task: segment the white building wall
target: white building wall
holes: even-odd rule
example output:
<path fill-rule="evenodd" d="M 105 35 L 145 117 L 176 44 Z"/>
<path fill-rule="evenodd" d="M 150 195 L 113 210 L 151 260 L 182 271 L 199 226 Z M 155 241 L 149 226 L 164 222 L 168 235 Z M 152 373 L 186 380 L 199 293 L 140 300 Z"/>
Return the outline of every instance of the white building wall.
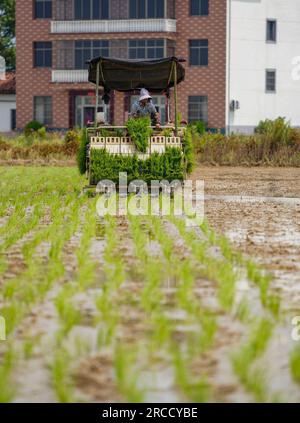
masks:
<path fill-rule="evenodd" d="M 273 119 L 283 115 L 295 126 L 300 126 L 300 0 L 228 0 L 228 32 L 227 37 L 228 41 L 227 64 L 227 102 L 228 106 L 227 125 L 229 131 L 251 132 L 261 119 Z M 276 69 L 276 93 L 265 93 L 265 75 L 266 69 Z M 266 19 L 277 19 L 277 43 L 266 42 Z M 240 109 L 233 112 L 229 110 L 230 100 L 236 100 L 240 102 Z"/>
<path fill-rule="evenodd" d="M 10 132 L 11 130 L 11 111 L 12 109 L 16 109 L 16 96 L 14 95 L 0 95 L 0 132 Z"/>

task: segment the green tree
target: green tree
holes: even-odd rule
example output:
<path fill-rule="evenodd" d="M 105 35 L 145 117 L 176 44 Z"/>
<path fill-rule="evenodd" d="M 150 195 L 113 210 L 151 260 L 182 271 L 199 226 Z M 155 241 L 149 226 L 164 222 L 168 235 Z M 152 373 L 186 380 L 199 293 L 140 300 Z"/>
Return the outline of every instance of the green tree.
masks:
<path fill-rule="evenodd" d="M 4 57 L 6 61 L 7 70 L 11 70 L 15 68 L 15 0 L 0 0 L 0 56 Z"/>

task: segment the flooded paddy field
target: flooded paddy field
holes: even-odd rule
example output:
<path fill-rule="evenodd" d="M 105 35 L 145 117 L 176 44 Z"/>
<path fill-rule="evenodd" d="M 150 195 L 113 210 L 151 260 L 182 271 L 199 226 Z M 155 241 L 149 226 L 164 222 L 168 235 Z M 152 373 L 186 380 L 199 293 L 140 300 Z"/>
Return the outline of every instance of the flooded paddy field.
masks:
<path fill-rule="evenodd" d="M 283 308 L 299 311 L 300 305 L 300 169 L 294 168 L 211 168 L 203 168 L 206 192 L 205 203 L 205 215 L 212 227 L 219 233 L 225 235 L 238 250 L 252 257 L 273 275 L 272 288 L 280 291 Z"/>
<path fill-rule="evenodd" d="M 183 219 L 171 217 L 133 216 L 98 218 L 96 211 L 96 199 L 81 193 L 85 182 L 73 168 L 10 167 L 1 169 L 0 242 L 0 313 L 6 325 L 6 341 L 0 341 L 0 402 L 118 402 L 122 401 L 179 402 L 185 401 L 206 402 L 291 402 L 300 400 L 300 350 L 295 317 L 300 316 L 299 237 L 299 183 L 300 169 L 279 169 L 199 168 L 193 177 L 205 180 L 206 191 L 205 212 L 206 222 L 199 227 L 188 228 Z"/>

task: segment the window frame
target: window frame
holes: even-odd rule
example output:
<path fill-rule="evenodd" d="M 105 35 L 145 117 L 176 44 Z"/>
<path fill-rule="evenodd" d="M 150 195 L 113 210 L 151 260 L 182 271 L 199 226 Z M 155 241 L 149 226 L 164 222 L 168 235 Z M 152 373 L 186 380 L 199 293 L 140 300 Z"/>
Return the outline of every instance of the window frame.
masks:
<path fill-rule="evenodd" d="M 34 96 L 33 99 L 33 119 L 39 122 L 43 125 L 48 126 L 53 124 L 53 99 L 51 95 L 49 96 L 50 95 L 44 96 L 40 95 L 38 96 Z M 37 100 L 39 99 L 43 99 L 44 101 L 43 108 L 44 106 L 44 116 L 42 120 L 38 119 L 37 114 Z M 49 100 L 50 100 L 50 115 L 49 119 L 46 119 L 46 115 L 45 110 L 47 106 L 46 103 L 46 99 Z"/>
<path fill-rule="evenodd" d="M 128 40 L 128 58 L 131 59 L 142 59 L 140 60 L 149 59 L 157 59 L 164 58 L 166 57 L 167 39 L 162 38 L 154 39 L 150 38 L 152 39 L 132 39 Z M 158 56 L 155 52 L 154 57 L 149 57 L 149 50 L 152 50 L 151 49 L 155 50 L 158 49 L 162 49 L 163 51 L 163 56 Z M 138 50 L 140 49 L 144 49 L 145 53 L 145 57 L 138 57 Z M 131 43 L 138 43 L 138 42 L 146 44 L 144 46 L 140 45 L 132 46 Z M 131 54 L 132 51 L 136 51 L 136 57 L 132 57 Z M 157 45 L 156 46 L 157 42 L 162 42 L 162 45 Z M 149 43 L 154 43 L 154 45 L 149 45 Z"/>
<path fill-rule="evenodd" d="M 83 67 L 77 67 L 77 59 L 76 55 L 80 50 L 81 52 L 81 56 L 83 56 L 84 55 L 84 51 L 89 49 L 90 53 L 90 57 L 88 60 L 100 55 L 92 52 L 96 51 L 94 50 L 107 49 L 108 53 L 107 57 L 109 57 L 110 53 L 110 49 L 109 40 L 99 40 L 95 39 L 93 40 L 75 40 L 74 45 L 74 69 L 79 70 L 87 69 L 88 65 L 87 64 Z M 78 46 L 78 43 L 88 43 L 86 42 L 90 43 L 89 47 L 82 45 L 84 46 Z M 100 46 L 96 46 L 94 45 L 98 42 L 105 44 L 104 43 L 107 45 Z M 81 57 L 81 61 L 85 62 L 85 60 Z M 105 56 L 102 52 L 100 56 Z"/>
<path fill-rule="evenodd" d="M 142 0 L 144 3 L 145 16 L 138 17 L 138 13 L 134 14 L 137 16 L 133 17 L 132 18 L 131 11 L 131 7 L 132 9 L 131 2 L 134 1 L 138 1 L 136 0 L 129 0 L 128 3 L 128 18 L 131 19 L 165 19 L 167 11 L 167 9 L 166 0 L 162 0 L 160 1 L 163 1 L 163 15 L 161 16 L 150 17 L 149 14 L 149 0 Z M 157 13 L 158 6 L 157 8 L 157 3 L 155 6 L 155 10 Z M 137 4 L 135 8 L 136 9 L 136 13 L 137 11 Z M 159 0 L 155 0 L 155 1 L 159 1 Z"/>
<path fill-rule="evenodd" d="M 204 68 L 209 66 L 209 40 L 207 39 L 190 39 L 188 40 L 189 46 L 189 66 L 192 67 L 202 67 Z M 193 64 L 191 63 L 192 53 L 191 55 L 192 48 L 196 49 L 196 47 L 199 51 L 199 57 L 201 60 L 201 49 L 204 49 L 204 47 L 207 51 L 207 63 L 205 64 Z M 191 43 L 195 41 L 207 41 L 207 46 L 191 46 Z"/>
<path fill-rule="evenodd" d="M 188 122 L 190 123 L 199 121 L 203 121 L 207 126 L 208 124 L 208 95 L 189 95 L 188 98 Z M 206 109 L 205 113 L 206 113 L 205 119 L 202 119 L 198 118 L 194 120 L 190 119 L 190 112 L 191 114 L 190 106 L 193 104 L 197 104 L 197 102 L 196 101 L 192 102 L 191 99 L 193 98 L 197 98 L 204 99 L 206 100 L 205 105 L 206 103 Z M 201 102 L 200 100 L 200 102 L 199 105 Z"/>
<path fill-rule="evenodd" d="M 53 60 L 53 48 L 52 41 L 34 41 L 33 44 L 33 67 L 36 68 L 41 68 L 50 69 L 52 68 Z M 39 50 L 43 52 L 43 63 L 42 65 L 38 65 L 37 62 L 37 53 Z M 50 48 L 38 48 L 35 46 L 39 43 L 50 44 Z M 45 65 L 46 60 L 45 59 L 46 52 L 50 52 L 50 65 Z"/>
<path fill-rule="evenodd" d="M 277 42 L 277 20 L 275 19 L 267 19 L 266 22 L 266 42 L 272 44 L 276 44 Z M 269 32 L 268 29 L 269 29 L 268 27 L 269 23 L 271 23 L 275 24 L 275 38 L 274 40 L 268 39 Z"/>
<path fill-rule="evenodd" d="M 268 94 L 276 94 L 277 88 L 277 73 L 276 69 L 266 69 L 265 74 L 265 92 Z M 268 87 L 268 74 L 269 72 L 273 72 L 274 74 L 274 90 L 269 90 Z"/>
<path fill-rule="evenodd" d="M 81 4 L 81 10 L 80 17 L 76 17 L 76 0 L 74 0 L 74 19 L 75 21 L 86 20 L 109 20 L 110 18 L 110 4 L 109 0 L 106 0 L 107 2 L 107 17 L 99 16 L 101 17 L 94 17 L 94 3 L 93 5 L 94 0 L 78 0 Z M 89 17 L 84 17 L 83 9 L 83 5 L 89 4 Z M 99 14 L 103 13 L 103 5 L 101 4 L 104 0 L 99 0 L 100 7 Z"/>
<path fill-rule="evenodd" d="M 192 4 L 193 0 L 190 0 L 189 3 L 189 15 L 192 17 L 208 17 L 210 14 L 210 0 L 207 0 L 207 14 L 201 13 L 197 14 L 193 14 L 192 11 Z M 199 0 L 197 1 L 201 2 L 204 0 Z M 199 8 L 201 12 L 201 5 Z"/>
<path fill-rule="evenodd" d="M 51 0 L 33 0 L 33 18 L 36 20 L 51 20 L 53 16 L 53 1 Z M 45 7 L 46 7 L 45 3 L 49 3 L 51 4 L 51 8 L 50 15 L 51 16 L 42 16 L 43 17 L 37 16 L 37 3 L 43 3 L 43 9 L 44 15 L 45 15 Z"/>

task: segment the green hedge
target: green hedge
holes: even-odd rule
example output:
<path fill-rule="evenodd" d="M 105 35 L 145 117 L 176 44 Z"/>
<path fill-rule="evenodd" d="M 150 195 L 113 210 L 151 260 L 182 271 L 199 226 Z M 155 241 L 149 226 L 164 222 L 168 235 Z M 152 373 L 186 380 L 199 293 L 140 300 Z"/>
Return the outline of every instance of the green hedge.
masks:
<path fill-rule="evenodd" d="M 81 139 L 80 144 L 77 155 L 77 162 L 79 170 L 80 173 L 83 174 L 85 173 L 87 169 L 86 169 L 87 149 L 87 148 L 89 141 L 86 130 L 83 130 Z"/>
<path fill-rule="evenodd" d="M 136 179 L 141 179 L 148 183 L 152 180 L 163 180 L 163 179 L 171 181 L 176 179 L 183 180 L 185 167 L 183 157 L 179 148 L 167 148 L 166 152 L 163 154 L 154 153 L 146 160 L 139 159 L 136 155 L 130 156 L 114 155 L 109 153 L 103 149 L 91 149 L 91 162 L 90 167 L 91 183 L 96 184 L 101 180 L 108 179 L 116 183 L 119 181 L 119 172 L 127 172 L 128 176 L 128 183 Z"/>

